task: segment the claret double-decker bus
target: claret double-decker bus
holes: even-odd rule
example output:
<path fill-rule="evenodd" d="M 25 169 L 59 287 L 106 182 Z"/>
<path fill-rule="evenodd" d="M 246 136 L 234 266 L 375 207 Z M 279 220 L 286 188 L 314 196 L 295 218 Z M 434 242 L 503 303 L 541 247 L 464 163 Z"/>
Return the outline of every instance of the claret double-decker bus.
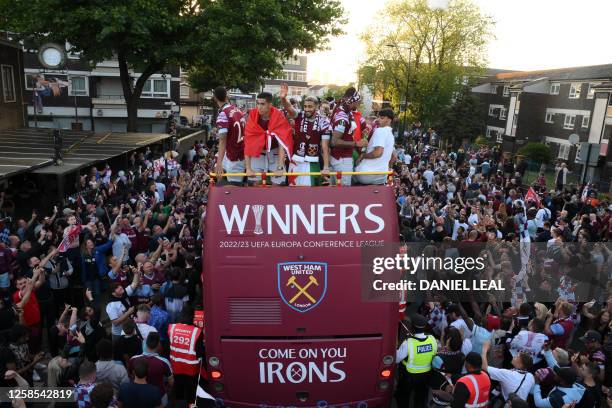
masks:
<path fill-rule="evenodd" d="M 398 309 L 397 303 L 364 302 L 361 298 L 361 250 L 363 246 L 379 245 L 397 240 L 398 231 L 393 188 L 388 186 L 323 187 L 248 187 L 214 186 L 209 193 L 205 235 L 204 266 L 203 270 L 207 366 L 211 392 L 227 407 L 389 407 L 393 385 Z"/>

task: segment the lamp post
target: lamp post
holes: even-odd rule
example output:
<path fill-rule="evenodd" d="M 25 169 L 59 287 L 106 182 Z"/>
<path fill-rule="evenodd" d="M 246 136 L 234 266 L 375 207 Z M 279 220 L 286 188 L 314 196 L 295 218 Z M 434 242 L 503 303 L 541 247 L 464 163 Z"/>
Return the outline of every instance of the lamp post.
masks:
<path fill-rule="evenodd" d="M 403 141 L 403 134 L 406 128 L 408 102 L 410 79 L 410 66 L 412 51 L 412 47 L 400 47 L 395 44 L 386 44 L 387 47 L 395 48 L 397 51 L 401 59 L 405 62 L 406 68 L 406 82 L 404 94 L 404 116 L 402 121 L 401 128 L 398 132 L 398 136 L 402 135 L 401 136 Z M 400 48 L 408 49 L 408 60 L 406 63 L 401 55 Z M 401 104 L 400 106 L 400 112 L 401 110 Z"/>

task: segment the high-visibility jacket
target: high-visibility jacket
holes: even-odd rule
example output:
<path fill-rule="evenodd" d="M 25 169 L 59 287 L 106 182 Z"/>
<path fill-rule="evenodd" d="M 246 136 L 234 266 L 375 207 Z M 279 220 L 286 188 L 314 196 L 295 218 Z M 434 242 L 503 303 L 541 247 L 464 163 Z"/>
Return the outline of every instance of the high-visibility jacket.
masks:
<path fill-rule="evenodd" d="M 476 374 L 468 374 L 460 378 L 456 383 L 463 383 L 467 388 L 470 395 L 465 405 L 466 408 L 480 408 L 487 407 L 489 403 L 489 395 L 491 384 L 489 376 L 483 372 Z"/>
<path fill-rule="evenodd" d="M 421 340 L 413 337 L 407 338 L 408 351 L 408 355 L 406 359 L 402 360 L 402 364 L 404 364 L 408 373 L 415 374 L 425 373 L 431 371 L 431 363 L 437 352 L 437 341 L 432 335 L 428 335 L 425 339 Z"/>
<path fill-rule="evenodd" d="M 170 358 L 173 374 L 196 375 L 200 365 L 200 359 L 196 354 L 196 342 L 202 331 L 200 328 L 190 325 L 179 323 L 169 324 L 168 331 L 170 342 Z"/>
<path fill-rule="evenodd" d="M 202 310 L 196 310 L 194 311 L 193 324 L 197 327 L 198 327 L 202 329 L 204 326 L 204 311 Z"/>

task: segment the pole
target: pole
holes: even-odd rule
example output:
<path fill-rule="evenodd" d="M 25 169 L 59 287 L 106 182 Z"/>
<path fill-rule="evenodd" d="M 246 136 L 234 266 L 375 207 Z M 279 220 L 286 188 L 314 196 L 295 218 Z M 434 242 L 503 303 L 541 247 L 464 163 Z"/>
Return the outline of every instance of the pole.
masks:
<path fill-rule="evenodd" d="M 583 169 L 583 173 L 581 179 L 581 184 L 585 184 L 587 172 L 590 162 L 591 151 L 592 147 L 592 143 L 588 143 L 588 149 L 586 158 Z"/>
<path fill-rule="evenodd" d="M 409 56 L 407 64 L 406 82 L 405 93 L 404 92 L 405 99 L 404 97 L 405 104 L 404 108 L 403 127 L 403 132 L 405 132 L 406 128 L 407 115 L 408 109 L 408 98 L 410 79 L 410 67 L 411 57 L 412 47 L 410 47 L 409 50 Z M 402 141 L 403 139 L 403 133 L 402 135 Z"/>

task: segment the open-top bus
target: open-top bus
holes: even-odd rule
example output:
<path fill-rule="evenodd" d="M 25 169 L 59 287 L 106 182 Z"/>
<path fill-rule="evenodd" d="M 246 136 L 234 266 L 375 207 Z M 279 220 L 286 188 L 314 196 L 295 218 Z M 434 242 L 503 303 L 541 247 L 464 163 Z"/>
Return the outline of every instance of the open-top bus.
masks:
<path fill-rule="evenodd" d="M 398 314 L 398 303 L 364 302 L 361 297 L 361 251 L 364 246 L 384 245 L 398 239 L 396 206 L 392 186 L 320 187 L 247 187 L 213 186 L 209 193 L 205 232 L 204 265 L 203 271 L 207 366 L 211 392 L 227 407 L 300 407 L 389 407 L 393 384 Z"/>

